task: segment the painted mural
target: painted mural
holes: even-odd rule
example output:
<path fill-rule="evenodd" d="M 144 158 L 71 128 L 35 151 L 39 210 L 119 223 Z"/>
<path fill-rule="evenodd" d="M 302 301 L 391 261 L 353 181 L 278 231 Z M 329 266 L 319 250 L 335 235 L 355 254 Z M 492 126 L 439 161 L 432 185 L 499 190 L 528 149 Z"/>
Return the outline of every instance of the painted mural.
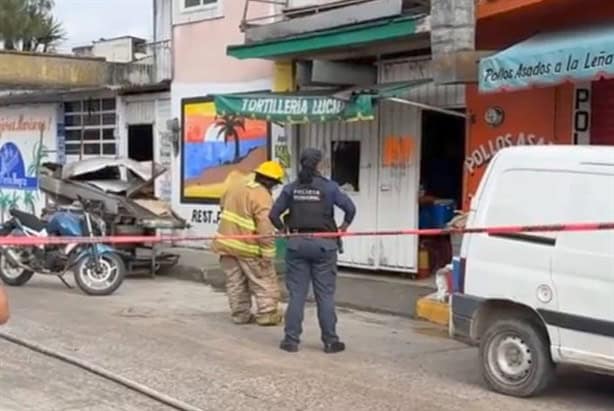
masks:
<path fill-rule="evenodd" d="M 38 174 L 39 166 L 44 162 L 49 161 L 49 148 L 55 144 L 55 126 L 54 122 L 55 106 L 43 106 L 24 109 L 4 109 L 0 114 L 0 220 L 5 221 L 11 208 L 16 208 L 39 215 L 44 203 L 43 195 L 38 189 Z"/>
<path fill-rule="evenodd" d="M 252 172 L 260 163 L 267 160 L 270 135 L 268 123 L 264 121 L 247 119 L 234 116 L 216 116 L 214 101 L 205 99 L 195 100 L 191 99 L 182 101 L 182 116 L 183 120 L 181 198 L 183 203 L 215 204 L 230 184 Z"/>

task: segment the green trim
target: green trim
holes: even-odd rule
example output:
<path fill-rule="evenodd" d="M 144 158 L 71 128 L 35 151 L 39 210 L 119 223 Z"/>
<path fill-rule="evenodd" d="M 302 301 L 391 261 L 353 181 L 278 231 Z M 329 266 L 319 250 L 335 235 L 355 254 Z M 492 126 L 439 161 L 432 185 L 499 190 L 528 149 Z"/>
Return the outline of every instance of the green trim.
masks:
<path fill-rule="evenodd" d="M 373 120 L 375 116 L 375 108 L 376 100 L 391 97 L 401 97 L 415 87 L 431 81 L 423 80 L 409 81 L 374 85 L 368 88 L 359 87 L 343 90 L 321 90 L 317 92 L 279 93 L 262 92 L 258 93 L 213 94 L 217 116 L 236 116 L 285 124 L 298 124 L 337 121 L 350 121 Z"/>
<path fill-rule="evenodd" d="M 312 95 L 308 96 L 292 93 L 253 93 L 251 94 L 226 94 L 214 95 L 216 111 L 219 116 L 230 115 L 288 124 L 295 124 L 341 120 L 349 121 L 374 119 L 374 110 L 372 98 L 368 96 L 353 96 L 346 101 L 327 94 Z"/>
<path fill-rule="evenodd" d="M 418 25 L 424 20 L 411 16 L 381 20 L 373 22 L 332 29 L 271 41 L 227 46 L 227 55 L 240 59 L 261 58 L 269 58 L 302 53 L 325 49 L 335 48 L 379 41 L 383 41 L 416 34 Z"/>

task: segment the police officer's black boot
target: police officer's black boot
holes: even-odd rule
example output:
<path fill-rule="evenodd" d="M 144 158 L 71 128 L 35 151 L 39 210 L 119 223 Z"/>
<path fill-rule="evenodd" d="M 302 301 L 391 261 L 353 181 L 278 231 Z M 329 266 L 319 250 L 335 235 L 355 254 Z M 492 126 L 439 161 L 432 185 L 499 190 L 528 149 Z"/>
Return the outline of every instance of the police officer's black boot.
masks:
<path fill-rule="evenodd" d="M 328 344 L 324 344 L 324 352 L 328 354 L 332 354 L 337 353 L 344 351 L 346 347 L 344 343 L 339 341 Z"/>
<path fill-rule="evenodd" d="M 280 343 L 280 349 L 285 351 L 287 352 L 294 353 L 298 352 L 298 344 L 284 340 Z"/>

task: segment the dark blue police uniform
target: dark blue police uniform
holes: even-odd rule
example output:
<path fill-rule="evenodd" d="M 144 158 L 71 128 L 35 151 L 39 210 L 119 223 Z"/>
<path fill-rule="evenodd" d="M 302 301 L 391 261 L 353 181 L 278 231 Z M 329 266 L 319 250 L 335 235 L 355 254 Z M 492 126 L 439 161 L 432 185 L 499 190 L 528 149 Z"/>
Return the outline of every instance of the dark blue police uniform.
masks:
<path fill-rule="evenodd" d="M 336 284 L 338 241 L 336 238 L 314 238 L 297 236 L 289 238 L 287 246 L 286 261 L 286 283 L 289 294 L 289 300 L 285 320 L 285 337 L 281 348 L 291 351 L 297 351 L 300 340 L 305 304 L 310 282 L 312 284 L 317 306 L 318 318 L 321 331 L 321 337 L 326 349 L 341 344 L 336 333 L 336 317 L 334 297 Z M 282 192 L 274 204 L 270 213 L 271 222 L 280 230 L 286 228 L 295 233 L 334 232 L 338 231 L 334 218 L 334 206 L 338 207 L 344 211 L 344 225 L 349 226 L 355 217 L 356 209 L 351 199 L 339 188 L 338 184 L 323 177 L 318 174 L 308 183 L 293 182 L 285 186 Z M 280 216 L 289 210 L 285 225 Z"/>

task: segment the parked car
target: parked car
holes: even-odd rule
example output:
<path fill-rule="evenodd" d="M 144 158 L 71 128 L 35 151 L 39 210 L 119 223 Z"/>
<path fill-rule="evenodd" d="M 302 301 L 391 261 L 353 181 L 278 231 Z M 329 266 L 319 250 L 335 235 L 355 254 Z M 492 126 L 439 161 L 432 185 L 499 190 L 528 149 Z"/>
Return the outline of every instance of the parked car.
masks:
<path fill-rule="evenodd" d="M 461 248 L 460 280 L 461 290 L 452 297 L 452 331 L 457 336 L 479 345 L 480 367 L 487 383 L 492 389 L 507 395 L 526 397 L 541 393 L 554 380 L 556 364 L 572 364 L 597 372 L 614 373 L 614 230 L 508 234 L 465 234 Z M 498 153 L 491 162 L 471 205 L 467 227 L 486 227 L 509 225 L 532 225 L 591 222 L 614 222 L 614 147 L 541 146 L 508 148 Z"/>
<path fill-rule="evenodd" d="M 39 179 L 39 187 L 47 196 L 48 204 L 43 213 L 43 218 L 54 212 L 57 207 L 66 205 L 80 199 L 102 203 L 103 217 L 107 227 L 106 235 L 153 235 L 159 230 L 180 230 L 187 227 L 187 223 L 173 211 L 168 203 L 155 197 L 154 192 L 154 181 L 167 170 L 157 163 L 143 163 L 127 158 L 92 158 L 63 165 L 52 163 L 42 164 Z M 156 248 L 140 244 L 122 244 L 115 247 L 123 251 L 129 272 L 141 271 L 155 273 L 161 266 L 175 264 L 178 259 L 177 255 L 156 252 Z"/>

